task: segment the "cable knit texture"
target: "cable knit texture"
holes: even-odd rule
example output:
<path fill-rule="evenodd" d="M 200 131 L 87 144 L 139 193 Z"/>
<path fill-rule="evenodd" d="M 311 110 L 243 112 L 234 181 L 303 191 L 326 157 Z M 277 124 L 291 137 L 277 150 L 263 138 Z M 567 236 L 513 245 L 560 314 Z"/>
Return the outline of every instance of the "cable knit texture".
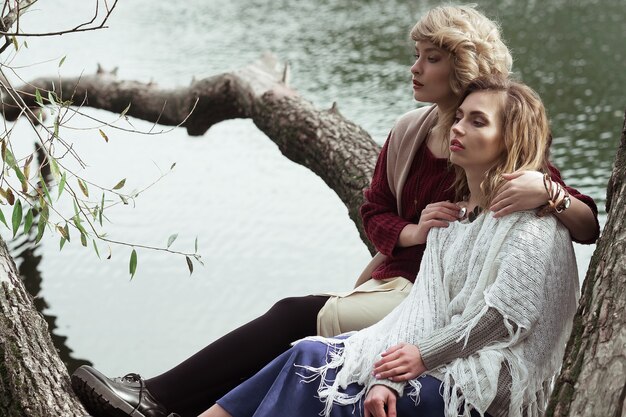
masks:
<path fill-rule="evenodd" d="M 462 357 L 452 358 L 427 373 L 441 380 L 447 416 L 469 416 L 472 410 L 510 416 L 536 416 L 545 409 L 550 382 L 558 371 L 576 307 L 579 286 L 575 259 L 568 231 L 552 216 L 539 218 L 532 212 L 515 213 L 497 220 L 487 211 L 471 223 L 454 222 L 447 228 L 431 229 L 417 280 L 410 295 L 384 319 L 344 340 L 312 338 L 332 346 L 329 363 L 320 368 L 302 367 L 322 375 L 318 395 L 325 402 L 327 417 L 333 403 L 348 405 L 358 402 L 371 386 L 382 382 L 372 376 L 373 365 L 387 348 L 402 342 L 418 345 L 437 345 L 438 353 L 447 350 L 441 344 L 440 336 L 465 321 L 464 329 L 456 340 L 448 340 L 449 344 L 468 343 Z M 485 346 L 471 342 L 472 332 L 491 310 L 501 314 L 507 333 Z M 381 381 L 402 395 L 406 391 L 418 401 L 420 384 L 418 378 L 407 383 Z M 510 372 L 510 402 L 497 398 L 500 373 L 503 366 Z M 348 396 L 342 391 L 352 382 L 364 386 L 358 395 Z M 340 368 L 335 381 L 326 381 L 324 376 L 330 368 Z"/>

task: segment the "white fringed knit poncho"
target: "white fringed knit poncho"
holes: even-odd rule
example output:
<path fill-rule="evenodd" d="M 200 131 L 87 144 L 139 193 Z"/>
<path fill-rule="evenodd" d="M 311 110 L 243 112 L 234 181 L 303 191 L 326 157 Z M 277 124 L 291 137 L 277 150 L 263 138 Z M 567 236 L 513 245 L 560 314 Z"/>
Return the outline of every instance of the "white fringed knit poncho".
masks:
<path fill-rule="evenodd" d="M 427 372 L 442 381 L 447 417 L 468 416 L 473 408 L 483 415 L 496 398 L 500 369 L 505 366 L 512 383 L 508 410 L 496 410 L 496 415 L 523 416 L 536 416 L 545 408 L 549 387 L 560 366 L 576 308 L 579 288 L 576 264 L 569 232 L 552 216 L 539 218 L 532 212 L 515 213 L 499 219 L 486 212 L 471 223 L 453 222 L 446 228 L 431 228 L 419 274 L 409 296 L 387 316 L 378 323 L 352 335 L 346 340 L 311 338 L 332 346 L 330 363 L 320 368 L 303 367 L 322 377 L 318 391 L 321 400 L 326 403 L 326 417 L 334 404 L 356 404 L 370 387 L 381 382 L 372 377 L 373 365 L 387 348 L 402 342 L 418 345 L 437 330 L 462 322 L 469 323 L 460 340 L 467 339 L 476 323 L 492 308 L 501 314 L 509 334 L 504 339 L 495 341 L 464 357 L 455 359 Z M 405 388 L 418 400 L 420 384 L 418 378 L 407 384 L 383 381 L 402 395 Z M 359 383 L 364 389 L 355 396 L 348 396 L 343 391 L 350 383 Z M 335 381 L 325 381 L 326 370 L 340 368 Z"/>

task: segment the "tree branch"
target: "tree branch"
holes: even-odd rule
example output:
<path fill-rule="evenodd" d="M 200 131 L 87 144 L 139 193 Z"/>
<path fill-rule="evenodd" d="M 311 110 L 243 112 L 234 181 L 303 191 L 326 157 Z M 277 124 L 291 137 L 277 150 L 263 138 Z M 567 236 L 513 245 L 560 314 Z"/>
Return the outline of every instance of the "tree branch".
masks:
<path fill-rule="evenodd" d="M 368 186 L 380 148 L 364 130 L 341 115 L 335 103 L 330 110 L 319 110 L 283 82 L 288 76 L 288 67 L 280 65 L 274 56 L 265 55 L 258 61 L 240 70 L 215 76 L 192 82 L 190 86 L 172 89 L 161 89 L 156 84 L 117 80 L 115 73 L 98 70 L 96 74 L 72 78 L 39 78 L 17 90 L 27 105 L 35 107 L 35 90 L 51 90 L 57 86 L 56 94 L 63 100 L 83 101 L 85 106 L 121 113 L 130 105 L 125 115 L 165 125 L 185 127 L 190 135 L 202 135 L 214 124 L 233 118 L 248 118 L 275 143 L 287 158 L 308 168 L 323 179 L 330 188 L 334 190 L 346 206 L 364 241 L 372 253 L 374 249 L 366 237 L 358 210 L 363 201 L 363 189 Z M 9 121 L 21 115 L 19 107 L 8 97 L 3 97 L 2 110 Z"/>

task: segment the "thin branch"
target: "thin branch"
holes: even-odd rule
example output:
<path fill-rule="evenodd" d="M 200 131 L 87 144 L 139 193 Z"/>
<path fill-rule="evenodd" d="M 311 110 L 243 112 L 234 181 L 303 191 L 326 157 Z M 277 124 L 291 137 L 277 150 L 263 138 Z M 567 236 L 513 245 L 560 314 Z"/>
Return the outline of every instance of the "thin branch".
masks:
<path fill-rule="evenodd" d="M 2 26 L 0 28 L 5 36 L 11 36 L 11 35 L 3 32 L 9 29 L 17 21 L 18 21 L 23 11 L 25 10 L 38 0 L 22 0 L 17 3 L 16 8 L 9 8 L 9 11 L 6 16 L 4 16 L 0 22 Z M 10 1 L 5 1 L 5 7 L 9 2 Z M 3 9 L 3 12 L 7 9 Z"/>
<path fill-rule="evenodd" d="M 117 4 L 118 0 L 115 0 L 113 5 L 107 12 L 103 19 L 98 26 L 84 28 L 82 27 L 90 23 L 84 23 L 72 29 L 70 29 L 52 32 L 38 33 L 24 33 L 14 32 L 0 31 L 0 35 L 4 36 L 25 37 L 41 37 L 54 36 L 72 33 L 77 33 L 81 32 L 92 31 L 107 28 L 109 27 L 104 25 L 106 23 Z M 35 0 L 29 0 L 34 2 Z"/>

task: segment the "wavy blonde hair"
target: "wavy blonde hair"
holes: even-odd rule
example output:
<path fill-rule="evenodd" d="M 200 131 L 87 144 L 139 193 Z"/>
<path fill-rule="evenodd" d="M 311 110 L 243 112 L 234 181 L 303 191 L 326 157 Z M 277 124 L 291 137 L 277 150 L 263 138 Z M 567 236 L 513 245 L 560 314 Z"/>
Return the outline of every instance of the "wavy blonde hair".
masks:
<path fill-rule="evenodd" d="M 478 78 L 469 83 L 459 100 L 457 109 L 470 94 L 478 92 L 496 92 L 502 95 L 500 112 L 502 124 L 501 128 L 504 150 L 494 165 L 485 173 L 485 177 L 481 184 L 484 198 L 480 205 L 487 208 L 503 182 L 502 173 L 509 173 L 519 170 L 534 170 L 547 172 L 551 139 L 549 124 L 544 105 L 536 92 L 526 85 L 504 77 L 492 75 Z M 465 175 L 462 168 L 455 166 L 455 179 L 453 186 L 458 200 L 463 199 L 469 192 Z M 454 121 L 454 116 L 441 121 L 450 130 Z"/>
<path fill-rule="evenodd" d="M 452 69 L 449 82 L 451 89 L 455 95 L 460 96 L 470 82 L 477 77 L 493 74 L 506 76 L 510 74 L 513 60 L 508 48 L 502 40 L 499 25 L 469 5 L 459 6 L 439 6 L 429 10 L 416 24 L 410 32 L 411 37 L 415 42 L 422 41 L 428 41 L 451 54 Z M 447 136 L 447 132 L 438 122 L 433 129 L 437 134 Z M 447 118 L 451 115 L 443 115 Z"/>

